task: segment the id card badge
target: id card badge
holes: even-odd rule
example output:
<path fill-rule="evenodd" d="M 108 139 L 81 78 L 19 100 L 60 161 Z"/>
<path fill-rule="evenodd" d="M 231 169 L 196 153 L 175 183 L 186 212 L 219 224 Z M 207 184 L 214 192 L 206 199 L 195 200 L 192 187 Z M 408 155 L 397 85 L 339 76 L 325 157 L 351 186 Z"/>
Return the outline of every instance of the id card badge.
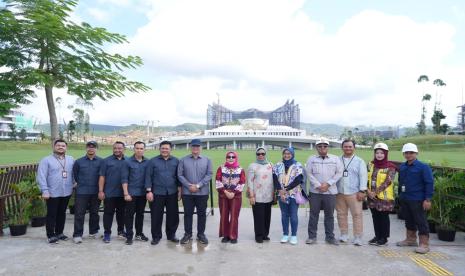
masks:
<path fill-rule="evenodd" d="M 348 172 L 349 171 L 345 170 L 343 172 L 343 177 L 348 177 Z"/>
<path fill-rule="evenodd" d="M 406 189 L 405 185 L 402 185 L 401 188 L 401 192 L 405 192 Z"/>
<path fill-rule="evenodd" d="M 66 179 L 67 177 L 67 171 L 62 171 L 62 177 Z"/>

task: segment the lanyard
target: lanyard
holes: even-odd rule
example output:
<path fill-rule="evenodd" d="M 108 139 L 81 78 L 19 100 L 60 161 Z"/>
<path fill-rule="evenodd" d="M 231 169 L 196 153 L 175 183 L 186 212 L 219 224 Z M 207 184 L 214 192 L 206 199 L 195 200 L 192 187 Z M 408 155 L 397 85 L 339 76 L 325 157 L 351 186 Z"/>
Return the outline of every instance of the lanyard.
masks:
<path fill-rule="evenodd" d="M 349 167 L 355 156 L 356 155 L 353 155 L 348 164 L 347 165 L 346 167 L 343 155 L 341 158 L 343 163 L 344 168 L 344 172 L 345 172 L 349 171 L 347 170 Z"/>
<path fill-rule="evenodd" d="M 65 162 L 61 163 L 58 157 L 56 156 L 54 156 L 57 161 L 60 165 L 62 167 L 63 171 L 65 171 L 66 163 L 66 157 L 65 155 L 63 159 L 64 161 Z"/>

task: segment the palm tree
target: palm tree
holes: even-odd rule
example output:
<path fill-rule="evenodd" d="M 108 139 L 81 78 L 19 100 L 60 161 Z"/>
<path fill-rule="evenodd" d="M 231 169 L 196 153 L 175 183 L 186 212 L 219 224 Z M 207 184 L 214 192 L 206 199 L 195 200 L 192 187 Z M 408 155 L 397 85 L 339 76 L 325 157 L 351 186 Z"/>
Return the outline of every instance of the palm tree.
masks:
<path fill-rule="evenodd" d="M 430 100 L 431 99 L 431 95 L 429 94 L 425 94 L 425 91 L 423 91 L 422 96 L 422 108 L 421 119 L 419 123 L 417 123 L 417 127 L 420 135 L 424 135 L 426 132 L 426 126 L 425 122 L 426 116 L 426 102 Z M 427 75 L 422 75 L 418 78 L 417 82 L 421 84 L 421 83 L 430 81 Z"/>
<path fill-rule="evenodd" d="M 436 89 L 436 98 L 434 110 L 435 108 L 435 110 L 440 108 L 441 100 L 441 95 L 442 94 L 438 93 L 438 89 Z M 433 81 L 433 85 L 435 85 L 439 88 L 440 87 L 446 86 L 446 83 L 440 79 L 437 79 Z"/>

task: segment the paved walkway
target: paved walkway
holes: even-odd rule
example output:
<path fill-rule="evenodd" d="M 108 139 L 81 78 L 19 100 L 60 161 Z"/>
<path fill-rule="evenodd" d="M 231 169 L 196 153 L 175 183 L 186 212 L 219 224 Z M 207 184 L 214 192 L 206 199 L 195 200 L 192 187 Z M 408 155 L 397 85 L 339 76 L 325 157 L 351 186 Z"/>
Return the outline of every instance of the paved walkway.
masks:
<path fill-rule="evenodd" d="M 324 232 L 321 213 L 319 228 L 318 243 L 314 245 L 308 245 L 304 243 L 307 233 L 308 216 L 305 209 L 299 209 L 299 245 L 279 244 L 281 232 L 279 209 L 273 209 L 271 241 L 260 245 L 254 242 L 252 213 L 251 209 L 245 208 L 240 215 L 239 244 L 221 244 L 217 235 L 219 220 L 218 210 L 207 219 L 207 235 L 211 243 L 206 247 L 199 245 L 194 241 L 191 245 L 181 246 L 163 240 L 158 246 L 151 246 L 150 243 L 136 242 L 131 246 L 124 245 L 123 240 L 113 239 L 110 244 L 105 244 L 100 240 L 93 240 L 85 238 L 82 244 L 76 245 L 69 241 L 54 245 L 50 245 L 45 242 L 45 228 L 29 228 L 26 237 L 10 237 L 7 230 L 4 237 L 0 237 L 0 275 L 241 275 L 421 275 L 465 275 L 465 241 L 464 233 L 458 232 L 454 243 L 440 242 L 435 234 L 431 234 L 431 246 L 432 252 L 425 256 L 412 254 L 411 249 L 397 248 L 394 243 L 404 237 L 403 222 L 398 220 L 395 215 L 391 215 L 391 238 L 388 246 L 382 248 L 366 245 L 359 247 L 351 245 L 331 246 L 324 243 Z M 364 239 L 365 244 L 373 235 L 371 217 L 369 211 L 364 211 L 365 232 Z M 67 219 L 65 234 L 71 236 L 72 232 L 73 218 L 70 214 Z M 149 217 L 146 216 L 144 231 L 148 237 L 150 233 Z M 178 234 L 179 238 L 183 233 L 182 215 Z M 338 231 L 336 222 L 336 235 Z"/>

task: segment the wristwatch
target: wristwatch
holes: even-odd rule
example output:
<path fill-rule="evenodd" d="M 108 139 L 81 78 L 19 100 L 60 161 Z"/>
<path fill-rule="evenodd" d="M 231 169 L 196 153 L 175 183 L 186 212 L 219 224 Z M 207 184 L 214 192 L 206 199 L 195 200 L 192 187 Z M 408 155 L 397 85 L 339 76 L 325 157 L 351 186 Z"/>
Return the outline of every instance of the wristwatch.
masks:
<path fill-rule="evenodd" d="M 365 195 L 366 191 L 367 190 L 360 190 L 359 193 L 364 193 Z"/>
<path fill-rule="evenodd" d="M 196 188 L 199 189 L 200 189 L 200 185 L 198 184 L 196 184 Z"/>

